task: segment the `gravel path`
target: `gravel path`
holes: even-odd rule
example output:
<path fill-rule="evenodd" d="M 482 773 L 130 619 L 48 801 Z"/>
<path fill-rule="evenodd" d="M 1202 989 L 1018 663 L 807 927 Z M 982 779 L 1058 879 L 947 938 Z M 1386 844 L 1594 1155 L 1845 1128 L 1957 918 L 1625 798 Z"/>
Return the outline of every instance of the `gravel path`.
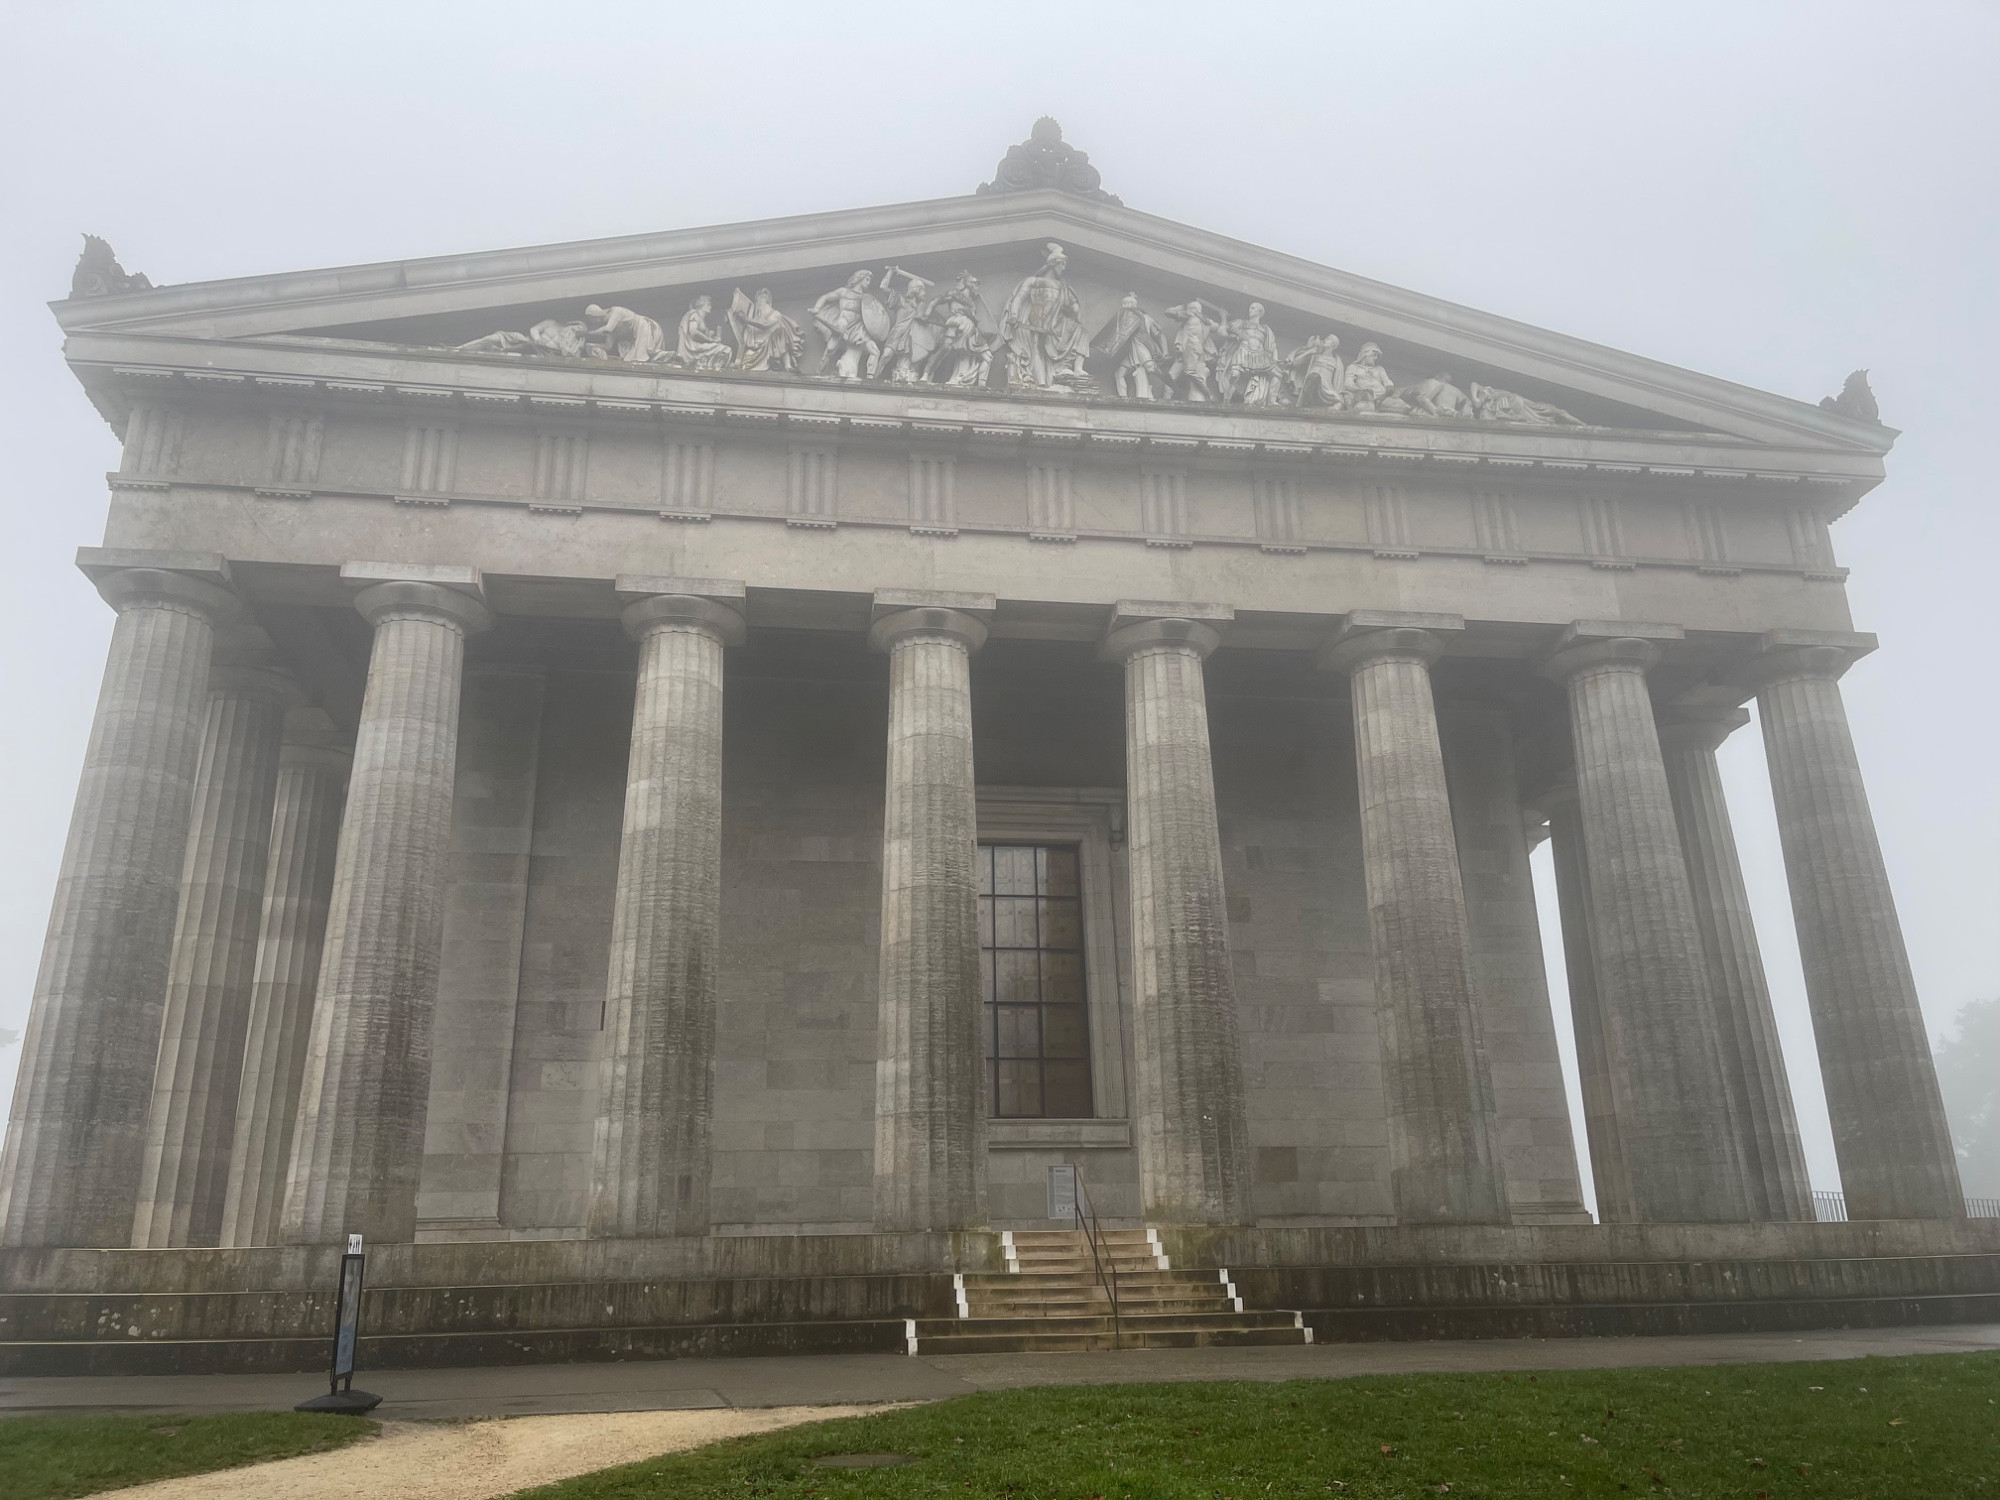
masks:
<path fill-rule="evenodd" d="M 654 1411 L 532 1416 L 454 1424 L 386 1422 L 379 1437 L 339 1450 L 237 1469 L 160 1481 L 110 1493 L 135 1500 L 354 1500 L 358 1496 L 394 1496 L 398 1500 L 487 1500 L 588 1472 L 730 1438 L 883 1409 L 878 1406 L 799 1406 L 756 1409 Z"/>

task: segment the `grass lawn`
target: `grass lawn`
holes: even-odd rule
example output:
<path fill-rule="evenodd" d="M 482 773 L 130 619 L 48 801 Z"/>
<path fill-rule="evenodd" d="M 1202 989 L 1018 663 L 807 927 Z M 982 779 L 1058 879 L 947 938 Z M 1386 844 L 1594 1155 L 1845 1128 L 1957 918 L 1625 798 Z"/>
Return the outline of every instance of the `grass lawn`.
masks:
<path fill-rule="evenodd" d="M 634 1500 L 638 1497 L 830 1500 L 924 1496 L 1008 1500 L 1259 1500 L 1451 1496 L 1458 1500 L 1630 1495 L 1831 1500 L 2000 1500 L 2000 1353 L 1815 1363 L 1529 1374 L 1431 1375 L 1315 1381 L 1056 1388 L 987 1393 L 883 1415 L 832 1422 L 652 1460 L 528 1492 L 540 1500 Z M 856 1470 L 815 1464 L 823 1456 L 867 1453 L 902 1455 L 914 1463 Z"/>
<path fill-rule="evenodd" d="M 0 1500 L 45 1500 L 89 1495 L 153 1480 L 212 1471 L 341 1447 L 377 1430 L 373 1421 L 323 1414 L 257 1412 L 204 1415 L 96 1415 L 0 1418 Z"/>

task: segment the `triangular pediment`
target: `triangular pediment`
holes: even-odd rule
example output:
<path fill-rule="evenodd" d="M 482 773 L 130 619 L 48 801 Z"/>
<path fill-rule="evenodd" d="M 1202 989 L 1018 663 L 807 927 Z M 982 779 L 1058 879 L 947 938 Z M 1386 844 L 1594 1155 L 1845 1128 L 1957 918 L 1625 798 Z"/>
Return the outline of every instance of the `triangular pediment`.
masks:
<path fill-rule="evenodd" d="M 732 356 L 712 375 L 756 381 L 814 381 L 836 376 L 814 304 L 860 269 L 870 272 L 874 297 L 892 269 L 924 279 L 932 303 L 969 275 L 977 282 L 976 337 L 995 352 L 983 389 L 1004 395 L 1011 379 L 1000 334 L 1010 302 L 1058 243 L 1067 257 L 1060 270 L 1083 332 L 1097 347 L 1082 360 L 1089 386 L 1064 391 L 1116 402 L 1118 361 L 1099 334 L 1115 323 L 1129 294 L 1171 345 L 1190 299 L 1232 320 L 1259 302 L 1284 374 L 1269 398 L 1324 417 L 1339 411 L 1300 390 L 1308 341 L 1337 338 L 1343 365 L 1373 343 L 1396 391 L 1369 418 L 1500 426 L 1547 425 L 1694 435 L 1858 453 L 1886 453 L 1893 429 L 1421 295 L 1066 191 L 1032 190 L 603 240 L 141 290 L 60 302 L 55 308 L 66 331 L 227 340 L 288 340 L 458 350 L 467 361 L 555 362 L 633 353 L 632 345 L 578 347 L 574 333 L 601 325 L 585 308 L 622 308 L 659 326 L 661 368 L 674 368 L 677 327 L 696 296 L 712 299 L 708 325 Z M 759 292 L 801 331 L 796 369 L 738 370 L 742 339 L 728 317 L 733 297 Z M 1439 375 L 1477 404 L 1461 407 L 1451 394 L 1413 389 Z M 1150 395 L 1180 401 L 1195 394 L 1183 382 Z M 916 379 L 942 386 L 947 377 L 935 364 Z M 949 309 L 931 314 L 933 343 Z"/>

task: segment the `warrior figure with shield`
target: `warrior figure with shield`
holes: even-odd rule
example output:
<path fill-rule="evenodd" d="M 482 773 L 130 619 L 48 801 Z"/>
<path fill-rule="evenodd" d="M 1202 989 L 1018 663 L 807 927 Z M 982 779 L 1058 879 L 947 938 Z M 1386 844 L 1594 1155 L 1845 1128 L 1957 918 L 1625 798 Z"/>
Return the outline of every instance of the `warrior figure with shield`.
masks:
<path fill-rule="evenodd" d="M 842 286 L 821 296 L 810 309 L 810 315 L 825 336 L 826 346 L 822 374 L 845 380 L 876 379 L 882 358 L 882 343 L 891 329 L 891 320 L 881 301 L 871 294 L 872 273 L 864 269 L 855 271 Z"/>

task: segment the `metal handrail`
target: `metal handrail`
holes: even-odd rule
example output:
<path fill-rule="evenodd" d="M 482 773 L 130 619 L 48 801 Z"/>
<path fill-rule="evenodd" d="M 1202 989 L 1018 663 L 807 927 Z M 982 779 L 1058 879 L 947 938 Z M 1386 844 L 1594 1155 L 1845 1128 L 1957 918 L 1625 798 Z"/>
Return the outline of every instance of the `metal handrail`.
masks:
<path fill-rule="evenodd" d="M 1072 1169 L 1075 1175 L 1077 1191 L 1077 1220 L 1091 1251 L 1093 1266 L 1099 1285 L 1105 1289 L 1110 1302 L 1114 1326 L 1114 1349 L 1122 1349 L 1122 1324 L 1115 1257 L 1108 1248 L 1100 1255 L 1102 1232 L 1081 1166 L 1076 1164 Z M 1106 1274 L 1107 1262 L 1109 1267 L 1108 1281 Z"/>

